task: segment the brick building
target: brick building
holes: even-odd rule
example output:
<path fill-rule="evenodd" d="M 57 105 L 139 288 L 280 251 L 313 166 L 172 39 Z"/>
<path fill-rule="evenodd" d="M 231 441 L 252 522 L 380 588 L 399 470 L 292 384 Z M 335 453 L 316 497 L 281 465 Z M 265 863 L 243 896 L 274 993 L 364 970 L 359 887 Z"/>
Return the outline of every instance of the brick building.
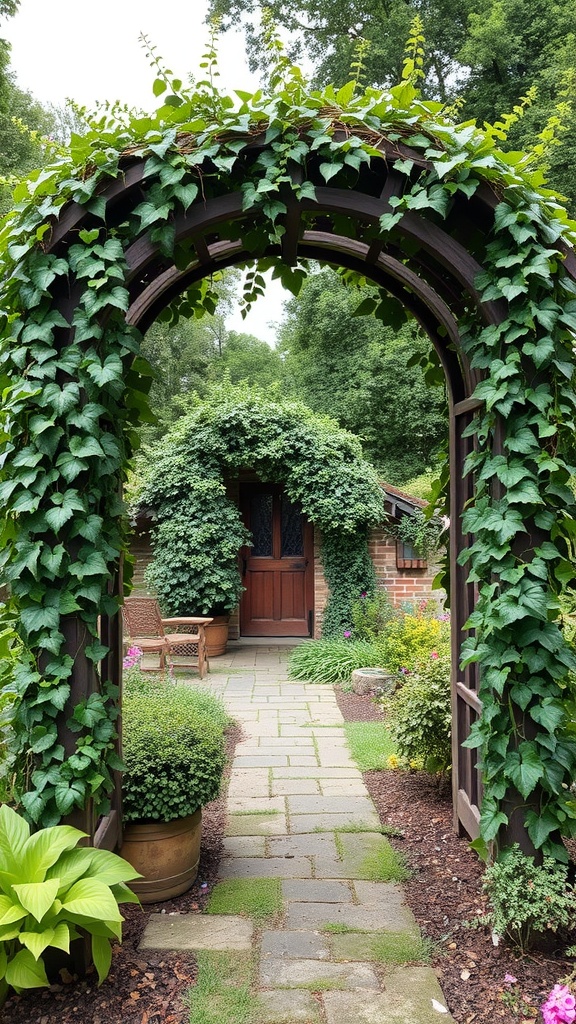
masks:
<path fill-rule="evenodd" d="M 235 639 L 244 636 L 320 636 L 323 616 L 328 596 L 321 558 L 321 534 L 311 523 L 297 526 L 290 532 L 290 523 L 296 523 L 294 510 L 289 508 L 280 488 L 260 484 L 246 477 L 244 481 L 235 482 L 228 487 L 228 493 L 238 501 L 255 538 L 255 547 L 240 554 L 247 588 L 240 606 L 231 616 L 229 637 Z M 437 570 L 408 545 L 394 537 L 385 526 L 371 531 L 368 548 L 376 571 L 378 586 L 388 591 L 395 606 L 432 599 L 441 604 L 444 596 L 442 591 L 432 590 L 432 583 Z M 152 557 L 148 520 L 138 519 L 130 549 L 134 559 L 134 593 L 148 593 L 143 574 Z M 397 523 L 403 515 L 412 515 L 427 503 L 384 483 L 385 510 L 392 523 Z M 306 557 L 306 550 L 297 550 L 301 535 L 309 535 L 310 558 Z M 280 576 L 282 562 L 288 570 Z"/>

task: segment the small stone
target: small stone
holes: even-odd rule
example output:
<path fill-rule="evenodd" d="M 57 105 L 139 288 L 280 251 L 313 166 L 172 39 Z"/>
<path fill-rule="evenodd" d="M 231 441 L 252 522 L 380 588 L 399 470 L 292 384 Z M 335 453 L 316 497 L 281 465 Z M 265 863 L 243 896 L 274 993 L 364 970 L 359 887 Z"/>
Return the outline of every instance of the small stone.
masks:
<path fill-rule="evenodd" d="M 465 969 L 461 971 L 460 976 L 463 981 L 468 981 L 471 975 L 469 970 Z"/>

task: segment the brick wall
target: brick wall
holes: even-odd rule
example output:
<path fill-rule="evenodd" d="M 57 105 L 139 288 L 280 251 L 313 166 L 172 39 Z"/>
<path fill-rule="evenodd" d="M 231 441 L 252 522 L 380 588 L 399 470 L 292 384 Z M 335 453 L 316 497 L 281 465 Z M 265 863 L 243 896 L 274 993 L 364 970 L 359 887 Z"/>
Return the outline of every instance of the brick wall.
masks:
<path fill-rule="evenodd" d="M 375 567 L 378 587 L 384 589 L 389 593 L 394 605 L 399 606 L 406 602 L 415 602 L 433 600 L 441 606 L 446 595 L 442 591 L 432 589 L 433 580 L 438 570 L 437 565 L 429 564 L 421 568 L 398 568 L 396 539 L 386 535 L 383 529 L 374 529 L 369 537 L 369 553 Z M 328 596 L 328 589 L 324 576 L 320 554 L 321 538 L 319 531 L 315 530 L 314 560 L 315 582 L 315 620 L 314 637 L 320 638 L 323 618 Z"/>
<path fill-rule="evenodd" d="M 405 602 L 433 600 L 442 605 L 444 591 L 432 590 L 432 583 L 438 567 L 430 565 L 425 568 L 398 568 L 396 540 L 388 536 L 381 528 L 372 532 L 369 542 L 369 552 L 375 566 L 378 586 L 388 591 L 394 604 L 398 606 Z M 152 558 L 149 529 L 146 524 L 138 523 L 130 547 L 134 560 L 134 595 L 151 594 L 144 581 L 144 570 Z M 320 552 L 321 546 L 321 533 L 315 528 L 314 533 L 314 638 L 320 638 L 323 618 L 328 596 L 328 588 L 324 575 Z M 229 637 L 237 640 L 240 634 L 238 609 L 231 614 Z"/>

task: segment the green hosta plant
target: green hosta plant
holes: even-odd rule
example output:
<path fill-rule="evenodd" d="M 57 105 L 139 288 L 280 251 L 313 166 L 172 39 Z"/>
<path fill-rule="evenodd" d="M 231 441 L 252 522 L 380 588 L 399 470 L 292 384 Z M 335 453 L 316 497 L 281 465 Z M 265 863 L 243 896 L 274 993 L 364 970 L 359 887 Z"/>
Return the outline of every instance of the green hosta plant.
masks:
<path fill-rule="evenodd" d="M 86 931 L 91 937 L 93 960 L 101 983 L 108 974 L 111 961 L 110 939 L 121 939 L 122 918 L 118 908 L 119 902 L 139 902 L 125 883 L 139 876 L 125 860 L 107 851 L 77 845 L 86 835 L 71 826 L 56 826 L 43 829 L 31 835 L 29 824 L 5 803 L 0 809 L 0 1006 L 4 1002 L 10 989 L 16 991 L 49 985 L 41 955 L 49 946 L 69 953 L 70 942 Z"/>

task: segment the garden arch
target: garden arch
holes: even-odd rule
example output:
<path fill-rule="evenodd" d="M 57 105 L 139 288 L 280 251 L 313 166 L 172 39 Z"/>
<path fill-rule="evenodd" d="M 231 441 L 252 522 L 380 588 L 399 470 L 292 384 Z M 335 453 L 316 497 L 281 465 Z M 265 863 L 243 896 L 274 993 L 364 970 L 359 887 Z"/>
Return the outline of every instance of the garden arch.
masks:
<path fill-rule="evenodd" d="M 4 366 L 7 371 L 5 449 L 10 455 L 0 493 L 7 506 L 5 573 L 20 607 L 23 636 L 38 662 L 20 673 L 22 731 L 39 762 L 25 808 L 36 821 L 52 820 L 59 810 L 94 835 L 97 817 L 88 796 L 104 791 L 117 764 L 110 750 L 115 685 L 120 683 L 121 639 L 116 599 L 122 586 L 119 488 L 144 398 L 146 369 L 138 354 L 137 335 L 184 292 L 199 301 L 201 283 L 222 267 L 274 258 L 289 275 L 300 259 L 315 259 L 357 271 L 408 310 L 426 330 L 445 370 L 450 411 L 450 585 L 453 622 L 454 806 L 456 828 L 489 841 L 504 829 L 505 840 L 558 850 L 557 830 L 574 831 L 562 784 L 576 761 L 575 745 L 563 737 L 562 678 L 572 663 L 558 625 L 554 589 L 568 574 L 573 533 L 568 469 L 556 440 L 570 427 L 576 263 L 561 212 L 536 194 L 534 185 L 470 127 L 456 127 L 419 101 L 399 115 L 400 96 L 386 111 L 369 90 L 372 113 L 346 114 L 353 97 L 299 114 L 277 93 L 276 113 L 284 102 L 282 126 L 276 128 L 272 111 L 253 120 L 224 106 L 211 132 L 165 124 L 130 146 L 124 133 L 115 153 L 105 132 L 80 173 L 48 172 L 27 190 L 4 232 L 7 258 Z M 488 791 L 480 824 L 480 785 L 475 752 L 461 746 L 476 721 Z M 98 842 L 114 845 L 120 820 L 112 814 L 101 824 Z M 472 533 L 471 577 L 460 557 Z M 101 645 L 90 634 L 101 613 Z M 462 639 L 471 660 L 460 670 Z"/>

